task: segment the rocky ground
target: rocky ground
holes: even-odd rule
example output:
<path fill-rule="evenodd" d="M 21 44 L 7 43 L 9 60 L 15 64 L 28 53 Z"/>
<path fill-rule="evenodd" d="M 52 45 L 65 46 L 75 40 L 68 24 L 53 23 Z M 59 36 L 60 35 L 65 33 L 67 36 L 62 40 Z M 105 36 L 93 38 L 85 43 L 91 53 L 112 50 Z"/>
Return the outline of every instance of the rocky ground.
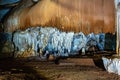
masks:
<path fill-rule="evenodd" d="M 16 59 L 8 58 L 0 59 L 0 80 L 120 80 L 120 76 L 119 76 L 115 74 L 109 73 L 105 71 L 102 64 L 102 60 L 98 59 L 98 57 L 94 58 L 82 57 L 80 58 L 74 58 L 60 59 L 60 64 L 56 64 L 52 61 L 41 61 L 38 59 L 37 58 L 27 59 L 21 58 L 23 59 Z"/>

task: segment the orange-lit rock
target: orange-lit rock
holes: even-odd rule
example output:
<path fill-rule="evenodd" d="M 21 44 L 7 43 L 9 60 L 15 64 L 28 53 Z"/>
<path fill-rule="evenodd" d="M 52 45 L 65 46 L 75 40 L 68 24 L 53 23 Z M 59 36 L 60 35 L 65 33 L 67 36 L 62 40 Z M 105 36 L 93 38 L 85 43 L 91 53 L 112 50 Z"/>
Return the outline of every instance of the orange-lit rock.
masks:
<path fill-rule="evenodd" d="M 115 31 L 115 9 L 114 0 L 41 0 L 37 3 L 35 4 L 30 0 L 23 0 L 11 13 L 4 21 L 5 31 L 10 32 L 12 32 L 18 29 L 25 29 L 29 27 L 43 26 L 41 27 L 49 26 L 56 27 L 64 31 L 72 31 L 77 32 L 81 31 L 87 34 L 92 32 L 96 33 L 103 32 L 107 33 L 108 32 L 114 33 Z"/>

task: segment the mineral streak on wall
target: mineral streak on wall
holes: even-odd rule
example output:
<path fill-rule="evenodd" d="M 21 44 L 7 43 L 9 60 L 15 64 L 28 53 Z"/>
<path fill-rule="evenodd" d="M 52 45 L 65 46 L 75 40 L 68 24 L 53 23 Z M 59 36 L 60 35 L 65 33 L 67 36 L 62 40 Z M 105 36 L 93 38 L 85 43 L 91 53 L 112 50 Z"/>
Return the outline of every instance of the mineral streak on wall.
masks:
<path fill-rule="evenodd" d="M 37 3 L 33 5 L 31 2 L 31 0 L 23 0 L 23 2 L 13 10 L 9 17 L 6 19 L 4 23 L 5 27 L 5 31 L 12 32 L 16 30 L 17 29 L 25 29 L 29 27 L 30 26 L 34 27 L 39 26 L 51 26 L 56 27 L 64 31 L 70 31 L 79 32 L 81 31 L 86 34 L 93 32 L 96 33 L 105 32 L 105 33 L 109 32 L 114 33 L 115 31 L 115 7 L 114 0 L 41 0 Z M 31 4 L 27 4 L 30 2 Z M 25 2 L 27 1 L 28 3 Z"/>

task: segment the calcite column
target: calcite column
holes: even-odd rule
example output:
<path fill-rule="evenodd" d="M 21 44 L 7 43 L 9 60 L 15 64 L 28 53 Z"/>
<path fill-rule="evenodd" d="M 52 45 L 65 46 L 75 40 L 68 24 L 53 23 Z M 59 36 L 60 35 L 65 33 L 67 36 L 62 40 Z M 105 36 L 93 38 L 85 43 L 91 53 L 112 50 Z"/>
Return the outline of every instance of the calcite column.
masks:
<path fill-rule="evenodd" d="M 116 15 L 117 19 L 116 17 L 117 21 L 116 20 L 117 23 L 116 31 L 117 33 L 117 45 L 116 50 L 118 55 L 120 56 L 120 2 L 117 7 L 117 17 Z"/>

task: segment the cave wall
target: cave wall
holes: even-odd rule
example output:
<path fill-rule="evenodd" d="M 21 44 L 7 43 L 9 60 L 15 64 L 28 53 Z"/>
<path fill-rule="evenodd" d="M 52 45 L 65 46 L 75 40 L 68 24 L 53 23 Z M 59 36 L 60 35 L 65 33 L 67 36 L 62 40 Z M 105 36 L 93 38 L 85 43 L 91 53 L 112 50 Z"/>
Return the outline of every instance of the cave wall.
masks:
<path fill-rule="evenodd" d="M 106 33 L 111 32 L 109 33 L 114 33 L 115 31 L 115 7 L 114 0 L 76 0 L 42 0 L 37 3 L 33 5 L 34 4 L 27 4 L 25 0 L 24 2 L 16 7 L 6 20 L 4 24 L 5 26 L 5 31 L 12 32 L 18 29 L 20 29 L 24 30 L 28 28 L 29 27 L 44 26 L 42 27 L 48 26 L 52 26 L 60 29 L 64 31 L 72 31 L 77 32 L 81 31 L 86 34 L 88 34 L 92 32 L 97 33 L 103 32 Z M 23 4 L 25 6 L 20 6 Z M 30 2 L 30 0 L 26 1 L 29 2 Z"/>
<path fill-rule="evenodd" d="M 4 24 L 5 26 L 6 24 L 5 28 L 9 28 L 8 31 L 13 32 L 19 29 L 24 30 L 28 29 L 28 27 L 39 27 L 37 26 L 44 27 L 48 27 L 48 26 L 52 27 L 56 27 L 56 28 L 61 30 L 64 32 L 68 31 L 79 32 L 77 33 L 81 32 L 85 33 L 85 35 L 93 32 L 97 34 L 100 33 L 104 32 L 105 33 L 115 33 L 115 7 L 114 0 L 75 0 L 70 0 L 67 2 L 68 0 L 63 0 L 65 1 L 59 0 L 51 0 L 53 2 L 50 2 L 50 0 L 43 0 L 42 2 L 39 2 L 35 4 L 32 3 L 31 0 L 27 0 L 27 2 L 24 0 L 22 1 L 24 1 L 12 10 L 10 15 L 6 20 Z M 105 37 L 106 39 L 105 46 L 106 50 L 115 50 L 115 39 L 117 38 L 114 38 L 114 42 L 112 42 L 113 38 L 114 37 L 109 36 L 107 37 L 109 38 Z M 9 35 L 13 37 L 12 33 L 5 33 L 6 36 L 7 34 L 4 44 L 5 42 L 5 47 L 8 47 L 8 44 L 10 47 L 10 48 L 7 49 L 13 52 L 13 44 L 9 44 L 5 41 L 7 41 Z M 16 19 L 20 20 L 16 25 Z M 5 51 L 6 49 L 4 47 L 2 51 Z M 4 37 L 1 38 L 1 42 L 2 41 Z M 2 34 L 3 37 L 5 35 L 3 34 Z M 113 34 L 109 34 L 107 35 L 111 35 Z M 21 4 L 26 3 L 23 5 Z M 12 43 L 12 41 L 9 42 Z M 29 5 L 27 4 L 30 3 Z M 10 22 L 12 23 L 9 23 Z"/>
<path fill-rule="evenodd" d="M 7 13 L 11 10 L 11 6 L 10 8 L 0 8 L 0 22 L 2 22 L 2 20 Z M 1 5 L 11 4 L 19 1 L 21 0 L 0 0 L 0 5 Z"/>

